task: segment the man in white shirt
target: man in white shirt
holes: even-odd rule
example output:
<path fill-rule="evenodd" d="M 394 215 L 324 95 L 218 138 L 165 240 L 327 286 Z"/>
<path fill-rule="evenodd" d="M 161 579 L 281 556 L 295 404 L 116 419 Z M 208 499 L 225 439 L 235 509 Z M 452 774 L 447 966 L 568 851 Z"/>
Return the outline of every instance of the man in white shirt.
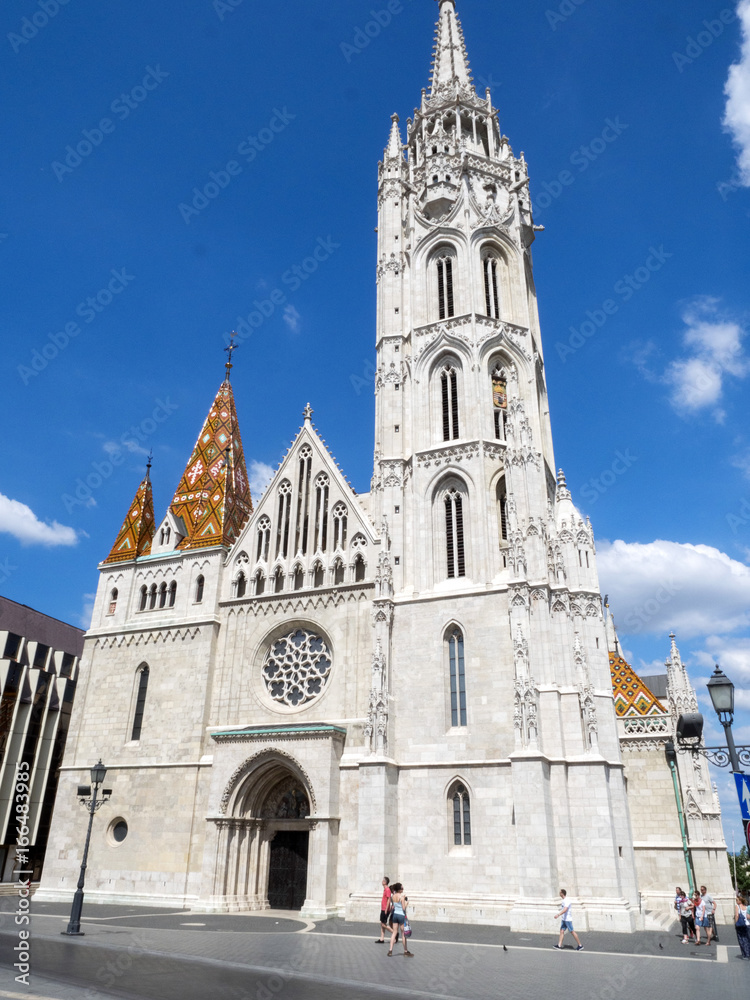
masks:
<path fill-rule="evenodd" d="M 715 921 L 714 916 L 716 909 L 716 903 L 712 896 L 707 892 L 706 886 L 702 885 L 700 888 L 701 897 L 705 906 L 704 921 L 703 926 L 706 930 L 707 939 L 705 945 L 709 945 L 714 937 L 718 942 L 718 937 L 715 930 Z"/>
<path fill-rule="evenodd" d="M 570 932 L 577 944 L 577 951 L 583 950 L 583 946 L 573 927 L 572 918 L 572 900 L 567 900 L 567 894 L 566 890 L 560 890 L 561 908 L 554 919 L 562 918 L 558 944 L 553 947 L 558 950 L 563 950 L 562 944 L 566 931 Z"/>

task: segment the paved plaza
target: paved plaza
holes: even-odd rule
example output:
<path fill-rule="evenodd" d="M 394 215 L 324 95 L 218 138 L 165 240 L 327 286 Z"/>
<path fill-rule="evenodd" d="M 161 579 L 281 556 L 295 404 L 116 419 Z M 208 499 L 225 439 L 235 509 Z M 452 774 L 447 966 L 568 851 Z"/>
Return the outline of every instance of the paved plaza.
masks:
<path fill-rule="evenodd" d="M 720 927 L 720 945 L 715 948 L 681 946 L 679 934 L 643 933 L 628 935 L 593 933 L 582 935 L 585 951 L 554 951 L 556 923 L 550 917 L 550 935 L 512 934 L 505 928 L 415 922 L 411 961 L 396 952 L 388 959 L 386 946 L 374 944 L 378 927 L 333 920 L 312 924 L 286 912 L 228 915 L 84 904 L 83 938 L 63 937 L 68 909 L 58 904 L 32 903 L 29 986 L 15 982 L 12 966 L 18 935 L 13 916 L 14 899 L 0 899 L 0 997 L 39 1000 L 104 1000 L 111 997 L 152 1000 L 370 1000 L 385 996 L 463 1000 L 494 1000 L 501 994 L 533 1000 L 567 1000 L 609 1000 L 637 994 L 638 1000 L 663 1000 L 665 996 L 747 998 L 750 981 L 750 963 L 741 962 L 732 927 Z"/>

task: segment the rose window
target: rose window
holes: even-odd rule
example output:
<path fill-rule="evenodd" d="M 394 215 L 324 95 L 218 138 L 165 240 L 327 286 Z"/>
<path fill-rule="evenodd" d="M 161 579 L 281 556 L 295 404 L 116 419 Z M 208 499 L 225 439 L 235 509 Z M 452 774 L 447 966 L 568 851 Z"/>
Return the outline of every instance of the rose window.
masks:
<path fill-rule="evenodd" d="M 293 707 L 297 707 L 311 701 L 321 694 L 325 687 L 332 667 L 331 654 L 324 639 L 312 632 L 300 628 L 273 642 L 266 656 L 262 671 L 267 690 L 274 701 Z"/>

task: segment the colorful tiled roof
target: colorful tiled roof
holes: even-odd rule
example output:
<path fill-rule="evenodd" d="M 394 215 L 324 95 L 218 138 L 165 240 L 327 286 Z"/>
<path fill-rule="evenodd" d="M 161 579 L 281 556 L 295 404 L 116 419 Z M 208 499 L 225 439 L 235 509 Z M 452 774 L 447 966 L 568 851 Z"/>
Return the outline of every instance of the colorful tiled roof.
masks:
<path fill-rule="evenodd" d="M 188 533 L 177 546 L 180 550 L 219 546 L 231 546 L 237 538 L 242 527 L 252 512 L 252 501 L 231 384 L 227 378 L 221 385 L 207 417 L 170 506 L 173 515 L 183 520 Z"/>
<path fill-rule="evenodd" d="M 645 716 L 663 714 L 667 711 L 661 703 L 650 691 L 628 663 L 614 652 L 610 652 L 609 656 L 616 713 L 618 717 L 631 716 Z"/>
<path fill-rule="evenodd" d="M 154 514 L 151 481 L 147 472 L 137 491 L 109 556 L 104 561 L 106 565 L 132 559 L 149 553 L 155 530 Z"/>

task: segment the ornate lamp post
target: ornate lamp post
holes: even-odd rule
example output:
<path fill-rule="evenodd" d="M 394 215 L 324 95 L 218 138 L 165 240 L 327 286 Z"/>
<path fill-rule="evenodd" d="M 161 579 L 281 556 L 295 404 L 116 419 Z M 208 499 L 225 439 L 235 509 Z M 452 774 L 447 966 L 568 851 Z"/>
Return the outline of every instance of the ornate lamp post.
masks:
<path fill-rule="evenodd" d="M 701 745 L 703 726 L 703 716 L 699 713 L 688 713 L 679 716 L 677 724 L 677 752 L 689 752 L 695 755 L 701 755 L 717 766 L 724 767 L 731 765 L 732 772 L 743 773 L 742 765 L 750 766 L 750 746 L 736 746 L 733 738 L 732 727 L 734 708 L 734 685 L 717 664 L 714 673 L 707 685 L 713 706 L 725 731 L 727 743 L 727 747 L 706 747 Z"/>
<path fill-rule="evenodd" d="M 84 894 L 83 889 L 94 814 L 111 796 L 111 789 L 102 789 L 102 797 L 98 799 L 99 788 L 103 782 L 106 775 L 106 769 L 101 760 L 90 769 L 92 786 L 78 786 L 78 793 L 79 801 L 87 807 L 89 814 L 89 820 L 83 856 L 77 888 L 74 897 L 69 922 L 66 930 L 63 934 L 68 935 L 83 936 L 80 926 Z"/>

